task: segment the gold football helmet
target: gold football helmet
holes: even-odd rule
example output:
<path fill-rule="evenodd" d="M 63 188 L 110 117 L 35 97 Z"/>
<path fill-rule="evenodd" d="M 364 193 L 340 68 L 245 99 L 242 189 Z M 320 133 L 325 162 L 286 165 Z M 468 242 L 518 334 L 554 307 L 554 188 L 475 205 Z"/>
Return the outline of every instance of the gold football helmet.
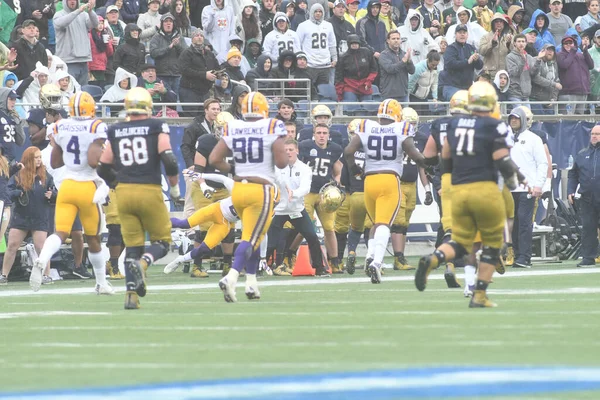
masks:
<path fill-rule="evenodd" d="M 418 113 L 412 108 L 410 107 L 406 107 L 403 109 L 402 116 L 402 120 L 408 122 L 413 125 L 413 127 L 416 131 L 419 121 L 419 117 Z"/>
<path fill-rule="evenodd" d="M 353 119 L 348 125 L 347 127 L 348 137 L 350 139 L 356 134 L 359 128 L 362 119 Z"/>
<path fill-rule="evenodd" d="M 469 92 L 466 90 L 458 90 L 452 97 L 449 104 L 449 112 L 451 115 L 458 114 L 470 114 L 467 108 L 469 100 Z"/>
<path fill-rule="evenodd" d="M 140 87 L 136 87 L 129 90 L 126 95 L 124 101 L 124 107 L 127 115 L 146 115 L 150 116 L 152 114 L 152 110 L 153 104 L 152 97 L 149 92 L 144 88 Z"/>
<path fill-rule="evenodd" d="M 72 118 L 80 119 L 84 119 L 93 118 L 95 115 L 95 101 L 89 93 L 82 91 L 76 93 L 70 98 L 69 105 L 69 113 Z"/>
<path fill-rule="evenodd" d="M 269 114 L 269 105 L 267 100 L 265 96 L 258 92 L 250 92 L 243 98 L 242 105 L 242 114 L 244 119 L 249 118 L 268 118 Z"/>
<path fill-rule="evenodd" d="M 311 122 L 315 127 L 318 123 L 315 117 L 324 116 L 328 117 L 328 121 L 324 124 L 331 128 L 332 123 L 333 115 L 329 107 L 321 104 L 314 107 L 311 113 Z"/>
<path fill-rule="evenodd" d="M 332 182 L 326 184 L 321 188 L 319 192 L 320 198 L 319 207 L 326 212 L 332 213 L 336 211 L 341 205 L 345 199 L 345 194 Z"/>
<path fill-rule="evenodd" d="M 45 109 L 49 109 L 59 111 L 63 108 L 62 103 L 62 95 L 59 87 L 55 84 L 45 84 L 41 89 L 39 93 L 39 98 L 41 106 Z"/>
<path fill-rule="evenodd" d="M 224 129 L 227 123 L 232 121 L 235 119 L 232 115 L 232 114 L 226 111 L 222 111 L 217 115 L 214 126 L 214 130 L 213 134 L 218 138 L 222 137 Z"/>
<path fill-rule="evenodd" d="M 495 89 L 489 82 L 477 81 L 468 89 L 468 105 L 467 109 L 472 112 L 492 112 L 498 100 L 497 94 Z"/>
<path fill-rule="evenodd" d="M 378 111 L 377 117 L 381 119 L 390 119 L 396 122 L 402 121 L 403 108 L 397 100 L 393 99 L 387 99 L 380 103 Z"/>

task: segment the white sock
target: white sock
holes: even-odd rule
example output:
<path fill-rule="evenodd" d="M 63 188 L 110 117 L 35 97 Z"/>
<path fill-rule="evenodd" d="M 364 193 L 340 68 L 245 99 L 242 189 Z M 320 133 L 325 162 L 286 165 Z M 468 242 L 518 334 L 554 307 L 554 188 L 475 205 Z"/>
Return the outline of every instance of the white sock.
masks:
<path fill-rule="evenodd" d="M 467 286 L 471 286 L 475 285 L 476 271 L 476 267 L 469 265 L 464 266 L 464 271 L 465 283 Z"/>
<path fill-rule="evenodd" d="M 366 258 L 373 258 L 374 254 L 375 243 L 375 239 L 373 238 L 374 239 L 369 239 L 367 243 L 367 251 Z"/>
<path fill-rule="evenodd" d="M 257 284 L 256 274 L 246 274 L 246 280 L 245 285 L 247 289 L 250 286 L 257 288 L 258 285 Z"/>
<path fill-rule="evenodd" d="M 181 256 L 178 256 L 175 261 L 179 262 L 177 263 L 181 263 L 185 262 L 190 261 L 193 259 L 191 255 L 191 252 L 189 252 Z"/>
<path fill-rule="evenodd" d="M 51 259 L 54 254 L 59 251 L 62 242 L 59 236 L 55 234 L 51 234 L 45 241 L 43 247 L 39 255 L 38 261 L 39 259 L 42 265 L 46 265 Z"/>
<path fill-rule="evenodd" d="M 381 265 L 383 260 L 388 243 L 390 235 L 390 227 L 383 225 L 377 226 L 374 236 L 374 263 Z"/>
<path fill-rule="evenodd" d="M 267 247 L 268 245 L 268 237 L 266 233 L 263 239 L 260 244 L 260 258 L 266 258 L 268 249 Z"/>
<path fill-rule="evenodd" d="M 88 257 L 92 265 L 95 275 L 96 283 L 100 285 L 106 285 L 106 267 L 105 265 L 106 261 L 104 257 L 101 252 L 95 253 L 88 252 Z"/>
<path fill-rule="evenodd" d="M 239 272 L 233 268 L 231 268 L 226 276 L 226 277 L 229 282 L 234 284 L 237 283 L 239 276 Z"/>

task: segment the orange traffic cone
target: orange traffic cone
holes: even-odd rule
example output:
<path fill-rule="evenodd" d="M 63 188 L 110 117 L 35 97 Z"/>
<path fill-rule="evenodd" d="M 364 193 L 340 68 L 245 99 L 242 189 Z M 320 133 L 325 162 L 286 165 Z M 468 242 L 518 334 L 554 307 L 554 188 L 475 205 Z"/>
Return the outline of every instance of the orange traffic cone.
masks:
<path fill-rule="evenodd" d="M 300 245 L 295 265 L 293 269 L 292 276 L 315 276 L 315 269 L 312 268 L 310 260 L 310 255 L 308 245 Z"/>

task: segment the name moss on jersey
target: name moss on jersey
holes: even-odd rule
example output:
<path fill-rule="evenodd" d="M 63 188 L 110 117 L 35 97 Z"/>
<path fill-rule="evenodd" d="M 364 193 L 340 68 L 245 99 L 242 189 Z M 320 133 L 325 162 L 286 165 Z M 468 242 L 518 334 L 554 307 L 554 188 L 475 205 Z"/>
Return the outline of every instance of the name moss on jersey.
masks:
<path fill-rule="evenodd" d="M 392 171 L 401 176 L 403 169 L 403 156 L 402 143 L 409 137 L 414 136 L 414 130 L 411 124 L 407 122 L 398 122 L 387 125 L 380 125 L 379 123 L 369 120 L 362 120 L 357 131 L 357 134 L 361 140 L 362 148 L 366 154 L 364 173 L 371 173 L 383 171 Z"/>
<path fill-rule="evenodd" d="M 266 180 L 273 184 L 275 181 L 275 168 L 273 160 L 272 145 L 279 137 L 287 135 L 284 124 L 281 120 L 270 118 L 251 122 L 238 120 L 229 122 L 224 128 L 223 139 L 228 147 L 232 151 L 235 164 L 235 170 L 236 176 L 243 177 L 258 177 Z"/>
<path fill-rule="evenodd" d="M 56 143 L 63 151 L 63 161 L 65 166 L 62 179 L 70 179 L 78 181 L 91 181 L 98 177 L 96 169 L 89 166 L 87 156 L 89 147 L 95 140 L 107 138 L 107 125 L 100 120 L 95 119 L 87 120 L 80 120 L 64 119 L 56 122 L 50 127 Z"/>

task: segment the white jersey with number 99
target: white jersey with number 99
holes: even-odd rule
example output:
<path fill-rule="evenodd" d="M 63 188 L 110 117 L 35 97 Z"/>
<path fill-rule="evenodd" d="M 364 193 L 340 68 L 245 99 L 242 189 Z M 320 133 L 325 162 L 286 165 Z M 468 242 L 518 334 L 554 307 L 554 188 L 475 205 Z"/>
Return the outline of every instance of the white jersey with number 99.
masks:
<path fill-rule="evenodd" d="M 363 120 L 359 125 L 357 133 L 361 141 L 363 151 L 365 152 L 365 164 L 364 173 L 370 173 L 384 171 L 393 171 L 402 177 L 404 152 L 403 153 L 402 144 L 406 138 L 414 136 L 414 130 L 411 124 L 407 122 L 398 122 L 386 125 L 381 125 L 373 121 L 367 120 Z"/>

